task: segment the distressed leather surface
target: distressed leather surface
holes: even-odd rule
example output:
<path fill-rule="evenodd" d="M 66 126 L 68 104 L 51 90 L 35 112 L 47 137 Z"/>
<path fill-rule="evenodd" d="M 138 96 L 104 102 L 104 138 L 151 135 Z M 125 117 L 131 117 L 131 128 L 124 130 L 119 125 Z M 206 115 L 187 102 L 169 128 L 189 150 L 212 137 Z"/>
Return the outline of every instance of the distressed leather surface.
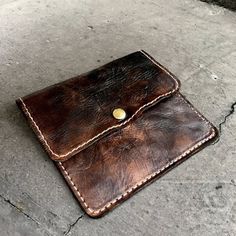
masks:
<path fill-rule="evenodd" d="M 42 90 L 18 100 L 18 105 L 26 112 L 30 113 L 34 121 L 37 125 L 35 131 L 50 156 L 54 160 L 64 161 L 77 153 L 108 133 L 122 126 L 122 123 L 126 123 L 135 115 L 140 115 L 144 108 L 135 114 L 142 106 L 148 107 L 158 102 L 159 98 L 170 95 L 178 89 L 178 81 L 162 67 L 148 58 L 146 53 L 139 51 L 114 61 L 90 72 L 76 77 Z M 127 118 L 122 122 L 113 118 L 112 111 L 119 106 L 127 112 Z M 33 129 L 36 124 L 32 124 Z"/>
<path fill-rule="evenodd" d="M 175 77 L 146 53 L 141 51 L 119 59 L 88 73 L 52 86 L 17 100 L 17 104 L 24 114 L 35 133 L 49 155 L 55 162 L 83 208 L 90 216 L 95 217 L 101 216 L 126 199 L 146 184 L 150 183 L 200 149 L 216 137 L 217 133 L 216 129 L 178 92 L 179 84 Z M 112 117 L 112 110 L 117 107 L 122 107 L 127 113 L 127 118 L 123 121 L 118 121 Z"/>
<path fill-rule="evenodd" d="M 99 216 L 130 196 L 133 192 L 160 175 L 167 169 L 181 161 L 187 157 L 192 153 L 198 151 L 201 146 L 216 136 L 216 129 L 198 113 L 194 109 L 179 93 L 171 97 L 162 101 L 146 111 L 139 117 L 124 128 L 98 141 L 97 142 L 65 162 L 58 164 L 61 170 L 81 204 L 89 215 L 94 216 Z"/>

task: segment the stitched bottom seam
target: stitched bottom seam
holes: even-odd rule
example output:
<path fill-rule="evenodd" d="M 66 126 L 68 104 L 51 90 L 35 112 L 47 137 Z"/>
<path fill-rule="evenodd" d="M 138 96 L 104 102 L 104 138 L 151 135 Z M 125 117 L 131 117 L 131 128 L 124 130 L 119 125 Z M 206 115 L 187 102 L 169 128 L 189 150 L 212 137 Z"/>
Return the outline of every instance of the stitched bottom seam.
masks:
<path fill-rule="evenodd" d="M 215 136 L 215 131 L 212 127 L 211 131 L 213 132 L 211 134 L 203 139 L 187 150 L 182 154 L 155 172 L 151 174 L 147 177 L 140 181 L 120 195 L 113 200 L 107 203 L 101 208 L 97 210 L 92 210 L 94 209 L 90 208 L 85 199 L 81 193 L 78 189 L 78 186 L 76 186 L 66 169 L 60 161 L 59 164 L 65 176 L 73 187 L 76 192 L 78 197 L 79 197 L 81 204 L 84 205 L 87 210 L 94 215 L 98 215 L 102 213 L 110 208 L 116 203 L 121 200 L 129 194 L 130 194 L 145 184 L 150 180 L 154 178 L 159 174 L 161 173 L 169 167 L 176 163 L 198 148 L 205 143 L 211 139 Z"/>

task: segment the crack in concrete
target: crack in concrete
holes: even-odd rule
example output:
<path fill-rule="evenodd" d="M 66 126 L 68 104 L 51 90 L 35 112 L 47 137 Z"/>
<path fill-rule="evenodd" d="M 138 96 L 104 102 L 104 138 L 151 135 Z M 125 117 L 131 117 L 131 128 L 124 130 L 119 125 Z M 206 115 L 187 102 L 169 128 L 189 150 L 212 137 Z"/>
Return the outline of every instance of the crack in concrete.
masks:
<path fill-rule="evenodd" d="M 33 221 L 38 225 L 40 225 L 40 223 L 36 220 L 26 213 L 20 208 L 16 205 L 9 199 L 5 198 L 4 196 L 0 195 L 0 196 L 3 200 L 3 201 L 7 203 L 12 207 L 16 209 L 25 216 L 29 219 Z"/>
<path fill-rule="evenodd" d="M 71 225 L 70 223 L 68 228 L 64 233 L 64 235 L 68 235 L 73 227 L 74 227 L 81 218 L 84 218 L 82 217 L 86 214 L 84 213 L 78 217 L 75 221 L 75 223 L 74 221 Z"/>
<path fill-rule="evenodd" d="M 219 131 L 221 134 L 222 129 L 222 125 L 224 125 L 229 117 L 235 112 L 235 108 L 236 102 L 234 102 L 233 104 L 232 102 L 229 113 L 225 116 L 224 115 L 224 119 L 219 125 Z"/>
<path fill-rule="evenodd" d="M 227 121 L 230 116 L 234 114 L 235 110 L 235 108 L 236 102 L 233 102 L 230 107 L 230 111 L 224 116 L 224 119 L 221 123 L 220 121 L 218 128 L 219 126 L 218 130 L 219 128 L 219 135 L 218 139 L 214 142 L 211 144 L 213 145 L 219 142 L 220 137 L 222 132 L 222 127 L 225 123 L 226 124 Z"/>

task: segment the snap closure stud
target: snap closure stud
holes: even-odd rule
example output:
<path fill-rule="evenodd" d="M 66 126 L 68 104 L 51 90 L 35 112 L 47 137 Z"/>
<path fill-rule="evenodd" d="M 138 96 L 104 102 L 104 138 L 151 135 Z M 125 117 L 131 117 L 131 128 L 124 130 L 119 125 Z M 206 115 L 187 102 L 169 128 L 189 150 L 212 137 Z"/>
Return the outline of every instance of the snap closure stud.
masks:
<path fill-rule="evenodd" d="M 113 114 L 112 112 L 114 118 L 118 120 L 122 120 L 126 118 L 126 112 L 121 108 L 117 108 L 113 110 Z"/>

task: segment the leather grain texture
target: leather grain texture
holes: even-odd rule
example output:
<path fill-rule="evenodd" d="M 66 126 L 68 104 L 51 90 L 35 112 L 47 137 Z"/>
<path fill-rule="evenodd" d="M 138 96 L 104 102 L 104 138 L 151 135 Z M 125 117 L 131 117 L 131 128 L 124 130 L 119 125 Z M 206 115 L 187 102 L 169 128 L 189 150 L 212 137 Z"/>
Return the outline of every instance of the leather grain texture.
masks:
<path fill-rule="evenodd" d="M 47 88 L 17 100 L 17 103 L 43 146 L 49 155 L 55 162 L 76 197 L 87 214 L 93 217 L 99 217 L 122 202 L 144 186 L 150 183 L 202 148 L 217 136 L 217 129 L 208 121 L 178 92 L 179 82 L 172 74 L 144 51 L 139 51 L 119 59 L 92 71 Z M 111 113 L 118 106 L 127 112 L 127 117 L 121 121 L 115 120 Z"/>
<path fill-rule="evenodd" d="M 158 104 L 149 109 L 136 119 L 124 128 L 110 135 L 105 137 L 65 162 L 59 163 L 59 167 L 81 204 L 89 215 L 95 217 L 100 216 L 124 200 L 141 187 L 158 177 L 164 172 L 173 166 L 184 160 L 192 154 L 200 149 L 206 143 L 216 137 L 217 130 L 198 112 L 193 107 L 182 95 L 178 93 L 167 99 L 163 100 Z"/>
<path fill-rule="evenodd" d="M 126 124 L 148 107 L 157 103 L 159 99 L 169 95 L 177 90 L 179 86 L 177 79 L 163 68 L 151 59 L 142 51 L 136 52 L 105 65 L 88 73 L 76 77 L 29 95 L 17 101 L 18 104 L 29 119 L 31 114 L 33 121 L 32 127 L 46 150 L 53 160 L 64 161 L 90 145 L 103 136 Z M 113 119 L 112 112 L 116 107 L 121 107 L 126 111 L 127 117 L 123 122 Z M 32 118 L 28 120 L 32 123 Z"/>

